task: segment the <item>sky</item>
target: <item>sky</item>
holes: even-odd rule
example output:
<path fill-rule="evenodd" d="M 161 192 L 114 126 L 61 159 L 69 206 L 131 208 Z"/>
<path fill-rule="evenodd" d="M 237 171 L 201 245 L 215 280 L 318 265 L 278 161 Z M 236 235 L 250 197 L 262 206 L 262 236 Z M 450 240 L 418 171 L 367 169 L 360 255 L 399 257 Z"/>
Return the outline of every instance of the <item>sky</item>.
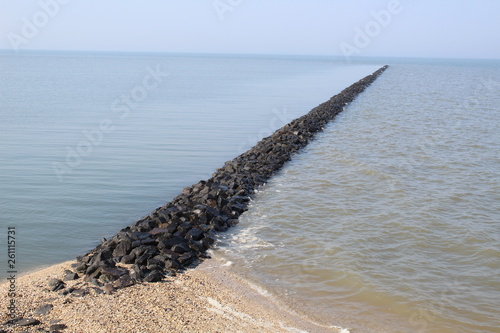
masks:
<path fill-rule="evenodd" d="M 495 0 L 251 0 L 23 0 L 0 0 L 0 48 L 19 51 L 32 50 L 109 51 L 204 53 L 317 55 L 354 57 L 361 56 L 423 57 L 432 58 L 489 58 L 500 59 L 500 1 Z"/>

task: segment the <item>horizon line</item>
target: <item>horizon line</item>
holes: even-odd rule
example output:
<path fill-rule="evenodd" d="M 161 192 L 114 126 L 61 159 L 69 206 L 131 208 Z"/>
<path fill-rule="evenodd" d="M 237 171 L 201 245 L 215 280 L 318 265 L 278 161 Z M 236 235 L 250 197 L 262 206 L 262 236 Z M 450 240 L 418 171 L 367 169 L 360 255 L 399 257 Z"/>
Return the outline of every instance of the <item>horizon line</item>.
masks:
<path fill-rule="evenodd" d="M 71 53 L 124 54 L 143 54 L 184 55 L 196 55 L 229 56 L 274 56 L 281 57 L 285 56 L 310 57 L 335 58 L 345 58 L 345 55 L 319 54 L 281 53 L 250 53 L 228 52 L 209 52 L 177 51 L 142 51 L 94 50 L 76 50 L 54 49 L 29 49 L 15 50 L 8 48 L 0 48 L 0 52 L 12 53 L 16 54 L 38 52 L 44 52 L 48 53 L 52 52 Z M 493 60 L 500 61 L 500 58 L 471 58 L 456 56 L 458 57 L 420 56 L 399 56 L 377 55 L 367 55 L 365 56 L 353 56 L 348 58 L 352 61 L 357 59 L 361 60 L 369 58 L 380 58 L 403 59 L 454 60 Z"/>

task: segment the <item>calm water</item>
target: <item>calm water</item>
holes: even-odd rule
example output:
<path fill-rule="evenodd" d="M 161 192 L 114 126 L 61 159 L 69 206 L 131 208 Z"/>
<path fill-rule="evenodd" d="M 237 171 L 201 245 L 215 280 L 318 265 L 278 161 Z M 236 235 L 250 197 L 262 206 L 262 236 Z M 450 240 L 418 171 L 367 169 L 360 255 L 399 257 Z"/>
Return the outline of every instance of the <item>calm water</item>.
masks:
<path fill-rule="evenodd" d="M 18 236 L 18 269 L 23 271 L 71 259 L 94 247 L 102 237 L 112 236 L 120 229 L 169 201 L 185 187 L 207 178 L 226 161 L 245 151 L 262 138 L 378 68 L 374 65 L 345 66 L 342 62 L 323 59 L 179 56 L 171 55 L 40 53 L 24 54 L 0 54 L 0 227 L 16 226 Z M 6 240 L 2 237 L 0 243 L 3 249 Z"/>
<path fill-rule="evenodd" d="M 500 64 L 457 63 L 448 65 L 412 65 L 399 63 L 391 67 L 311 144 L 262 189 L 236 229 L 227 236 L 219 255 L 230 260 L 249 277 L 288 297 L 301 310 L 318 315 L 323 322 L 353 328 L 352 332 L 499 332 L 500 268 L 500 157 Z"/>
<path fill-rule="evenodd" d="M 70 259 L 95 246 L 100 238 L 108 236 L 176 196 L 182 188 L 208 177 L 218 167 L 292 119 L 304 113 L 387 62 L 391 67 L 310 145 L 260 191 L 239 225 L 223 237 L 217 256 L 233 261 L 235 269 L 328 324 L 351 328 L 355 332 L 496 332 L 500 294 L 499 233 L 500 172 L 499 149 L 500 68 L 498 63 L 478 62 L 387 61 L 352 64 L 318 58 L 273 58 L 41 53 L 16 55 L 0 54 L 0 227 L 15 226 L 18 233 L 18 257 L 21 272 Z"/>

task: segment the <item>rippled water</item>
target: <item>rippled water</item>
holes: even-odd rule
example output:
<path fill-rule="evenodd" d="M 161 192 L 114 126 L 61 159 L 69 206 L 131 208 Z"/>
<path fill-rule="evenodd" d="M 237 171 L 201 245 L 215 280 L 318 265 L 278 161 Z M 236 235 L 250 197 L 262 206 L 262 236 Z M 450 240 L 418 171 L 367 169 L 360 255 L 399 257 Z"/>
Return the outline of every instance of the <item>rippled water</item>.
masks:
<path fill-rule="evenodd" d="M 497 206 L 500 201 L 500 120 L 500 67 L 498 63 L 457 63 L 445 65 L 395 63 L 309 145 L 258 193 L 249 211 L 242 216 L 240 225 L 227 236 L 218 255 L 230 260 L 247 276 L 288 297 L 301 310 L 317 316 L 326 323 L 353 328 L 353 332 L 498 332 L 500 288 L 500 214 Z"/>

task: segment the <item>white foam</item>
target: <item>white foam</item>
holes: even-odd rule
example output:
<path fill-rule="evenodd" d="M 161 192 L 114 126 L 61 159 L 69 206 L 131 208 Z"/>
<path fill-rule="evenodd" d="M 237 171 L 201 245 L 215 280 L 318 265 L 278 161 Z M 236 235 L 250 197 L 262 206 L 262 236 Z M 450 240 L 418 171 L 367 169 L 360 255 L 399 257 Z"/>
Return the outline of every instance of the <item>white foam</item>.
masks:
<path fill-rule="evenodd" d="M 331 327 L 339 330 L 338 333 L 350 333 L 350 330 L 348 329 L 337 326 L 331 326 Z"/>
<path fill-rule="evenodd" d="M 307 331 L 303 330 L 292 327 L 288 327 L 286 326 L 282 323 L 280 323 L 280 327 L 283 329 L 293 333 L 310 333 Z"/>
<path fill-rule="evenodd" d="M 270 293 L 265 289 L 257 285 L 252 283 L 247 280 L 246 279 L 247 284 L 253 289 L 263 296 L 268 297 L 270 296 Z"/>
<path fill-rule="evenodd" d="M 238 320 L 246 322 L 261 327 L 270 328 L 272 325 L 268 322 L 257 319 L 255 319 L 251 316 L 245 313 L 241 312 L 235 310 L 229 306 L 225 306 L 216 300 L 209 297 L 205 300 L 207 300 L 211 307 L 207 307 L 207 311 L 208 310 L 223 316 L 233 321 Z"/>
<path fill-rule="evenodd" d="M 224 267 L 229 267 L 233 265 L 233 262 L 228 260 L 229 261 L 227 261 L 223 264 L 221 265 Z"/>

